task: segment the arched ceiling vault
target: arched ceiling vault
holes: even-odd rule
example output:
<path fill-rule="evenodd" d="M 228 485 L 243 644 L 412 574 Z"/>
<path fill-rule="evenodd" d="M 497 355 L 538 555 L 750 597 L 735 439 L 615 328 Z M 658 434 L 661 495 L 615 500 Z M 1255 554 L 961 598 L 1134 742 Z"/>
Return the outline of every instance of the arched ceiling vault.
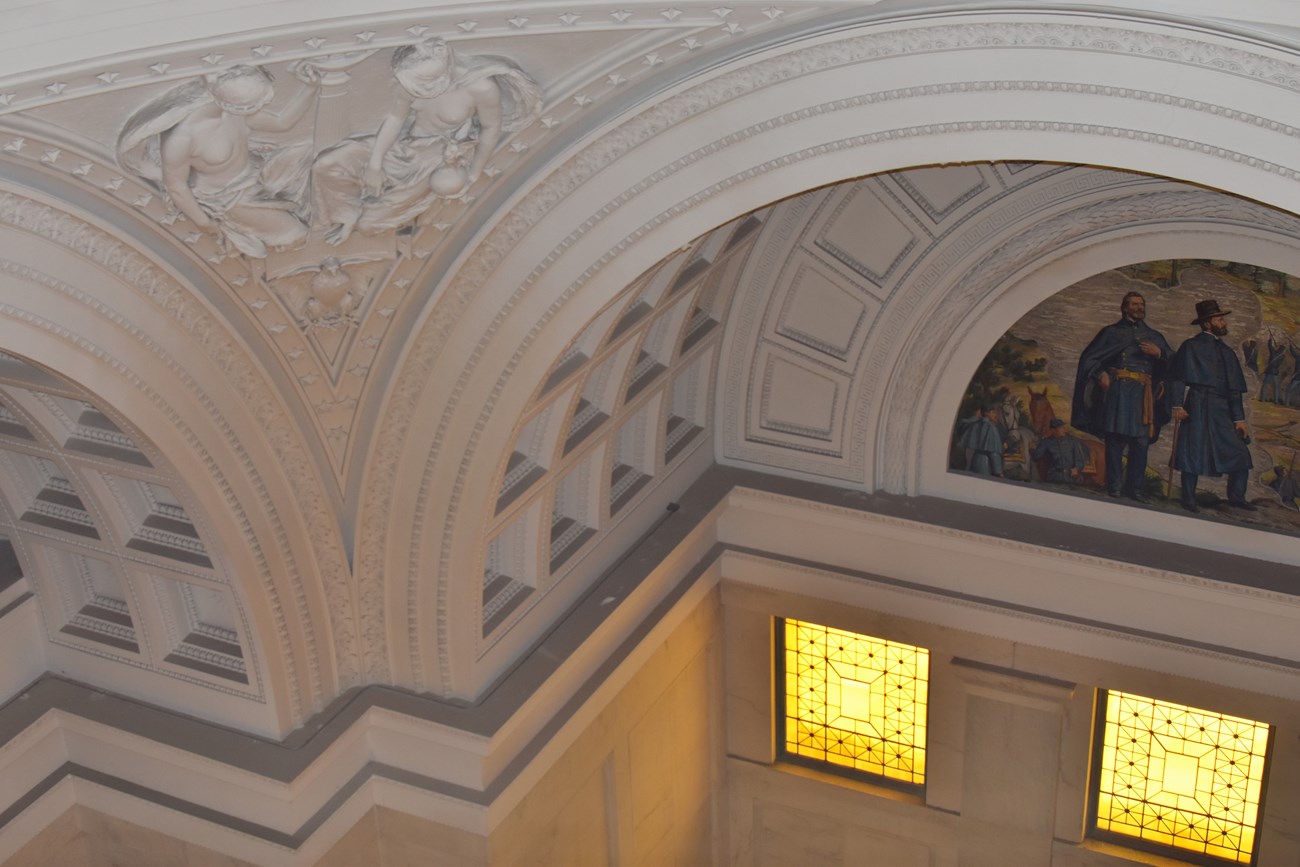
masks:
<path fill-rule="evenodd" d="M 703 73 L 579 148 L 564 162 L 531 180 L 450 275 L 405 353 L 406 365 L 389 394 L 363 503 L 358 559 L 364 618 L 395 610 L 396 600 L 427 599 L 405 622 L 387 621 L 388 646 L 417 646 L 415 682 L 437 691 L 472 696 L 509 664 L 480 651 L 471 637 L 479 598 L 485 541 L 460 527 L 488 513 L 528 402 L 566 345 L 631 278 L 703 232 L 793 192 L 904 166 L 1009 159 L 1093 163 L 1185 180 L 1284 208 L 1297 199 L 1296 171 L 1290 167 L 1297 68 L 1286 51 L 1175 24 L 1082 15 L 1017 13 L 887 22 L 804 37 Z M 888 449 L 908 449 L 912 375 L 882 343 L 888 364 L 868 364 L 871 378 L 889 374 L 876 391 L 853 379 L 843 385 L 857 402 L 846 436 L 859 438 L 861 470 L 851 483 L 900 492 L 917 491 L 918 458 L 899 464 Z M 1142 198 L 1090 205 L 1060 216 L 1063 244 L 1075 220 L 1102 226 L 1160 221 L 1158 184 Z M 905 301 L 893 312 L 909 341 L 924 312 L 941 311 L 952 329 L 963 308 L 941 295 Z M 1021 203 L 1026 227 L 1054 195 L 1077 196 L 1070 178 L 1044 184 Z M 719 394 L 744 393 L 753 366 L 745 353 L 727 352 L 737 363 L 717 385 Z M 726 427 L 753 406 L 715 400 L 715 436 L 727 447 Z M 468 360 L 454 378 L 430 376 L 442 356 Z M 423 517 L 412 526 L 380 526 L 380 517 L 395 511 Z M 412 597 L 391 586 L 395 577 L 424 588 Z M 919 345 L 931 349 L 945 329 L 921 332 Z M 545 629 L 540 622 L 524 628 L 520 646 Z M 391 468 L 419 464 L 424 475 L 394 473 Z M 1041 256 L 1026 237 L 1020 256 Z M 967 253 L 952 246 L 935 263 Z M 754 462 L 782 469 L 784 458 Z M 864 407 L 860 394 L 883 394 Z M 958 298 L 964 287 L 943 282 Z"/>
<path fill-rule="evenodd" d="M 183 500 L 208 516 L 247 611 L 274 708 L 256 728 L 284 730 L 355 682 L 386 682 L 469 700 L 482 694 L 709 460 L 737 463 L 874 490 L 967 496 L 929 470 L 958 370 L 994 332 L 1059 281 L 1148 243 L 1173 251 L 1192 236 L 1285 261 L 1300 182 L 1294 158 L 1300 103 L 1300 62 L 1265 4 L 1244 4 L 1232 25 L 1193 17 L 1213 10 L 1153 2 L 1127 13 L 1097 7 L 933 10 L 918 4 L 813 4 L 552 9 L 526 3 L 369 12 L 300 22 L 296 3 L 259 4 L 236 34 L 199 0 L 157 23 L 174 43 L 144 50 L 131 30 L 67 30 L 57 66 L 32 61 L 0 79 L 0 164 L 5 172 L 13 263 L 39 271 L 50 258 L 78 263 L 79 306 L 34 292 L 29 306 L 56 305 L 63 338 L 37 337 L 15 304 L 6 309 L 0 347 L 56 372 L 125 420 L 136 418 L 169 466 L 186 468 Z M 468 196 L 438 202 L 430 222 L 401 237 L 346 312 L 313 314 L 274 281 L 302 275 L 271 257 L 257 267 L 177 217 L 158 188 L 122 169 L 114 152 L 118 131 L 146 100 L 232 63 L 261 63 L 276 71 L 277 108 L 294 100 L 293 62 L 354 63 L 337 97 L 355 96 L 360 131 L 389 91 L 388 51 L 437 33 L 465 54 L 500 54 L 519 64 L 544 94 L 536 119 L 507 137 Z M 593 365 L 630 352 L 588 489 L 603 508 L 630 444 L 617 413 L 657 415 L 644 436 L 663 445 L 675 417 L 700 427 L 704 444 L 673 465 L 664 449 L 637 469 L 651 477 L 615 522 L 601 516 L 567 575 L 500 632 L 484 634 L 485 566 L 508 523 L 497 503 L 520 440 L 546 409 L 543 385 L 582 335 L 670 269 L 686 289 L 648 300 L 645 320 L 591 347 Z M 580 456 L 599 453 L 593 444 L 552 461 L 565 471 L 539 482 L 525 539 L 538 563 L 565 514 Z M 801 282 L 788 263 L 834 247 L 835 273 Z M 574 374 L 562 419 L 609 394 Z M 714 337 L 684 352 L 684 335 L 697 310 L 716 315 Z M 77 347 L 94 333 L 124 370 L 111 376 Z M 665 369 L 661 383 L 628 398 L 642 354 Z M 810 309 L 858 310 L 861 332 L 838 332 Z M 734 247 L 744 216 L 781 201 Z M 707 356 L 705 389 L 677 385 Z M 106 274 L 125 287 L 103 298 L 93 288 Z M 920 368 L 915 358 L 952 358 L 952 365 Z M 122 6 L 123 23 L 146 12 Z"/>
<path fill-rule="evenodd" d="M 311 543 L 293 508 L 277 509 L 292 496 L 262 433 L 255 409 L 268 407 L 269 390 L 247 377 L 248 363 L 221 328 L 166 272 L 138 257 L 104 230 L 43 204 L 7 193 L 0 236 L 6 284 L 5 351 L 19 358 L 40 359 L 59 395 L 85 402 L 141 444 L 156 475 L 139 476 L 111 454 L 79 470 L 71 491 L 90 508 L 96 541 L 70 545 L 82 535 L 70 526 L 32 525 L 14 464 L 4 487 L 11 504 L 7 533 L 19 543 L 19 557 L 37 585 L 51 641 L 64 625 L 51 607 L 64 566 L 42 567 L 41 549 L 79 552 L 127 573 L 130 590 L 146 609 L 157 591 L 154 619 L 132 606 L 140 648 L 114 656 L 137 673 L 122 674 L 124 690 L 167 706 L 203 708 L 216 719 L 270 733 L 279 731 L 337 686 L 330 661 L 330 630 L 319 622 L 329 611 L 314 582 L 300 580 L 294 558 L 310 559 Z M 175 686 L 163 659 L 187 634 L 176 625 L 179 612 L 157 585 L 164 575 L 192 578 L 229 594 L 230 616 L 221 621 L 240 638 L 247 667 L 244 705 Z M 179 535 L 194 534 L 206 563 L 186 557 L 184 545 L 134 547 L 133 540 L 148 541 L 150 514 L 166 519 L 173 496 L 186 515 Z M 54 430 L 44 447 L 56 465 L 63 466 L 70 436 Z M 6 454 L 19 463 L 32 455 L 19 435 L 6 438 Z M 28 392 L 27 381 L 40 381 L 30 366 L 19 364 L 9 384 Z M 76 656 L 50 667 L 94 681 Z M 196 343 L 209 347 L 214 357 L 193 353 Z M 162 671 L 164 676 L 146 677 L 140 671 Z M 114 311 L 132 310 L 130 319 Z"/>

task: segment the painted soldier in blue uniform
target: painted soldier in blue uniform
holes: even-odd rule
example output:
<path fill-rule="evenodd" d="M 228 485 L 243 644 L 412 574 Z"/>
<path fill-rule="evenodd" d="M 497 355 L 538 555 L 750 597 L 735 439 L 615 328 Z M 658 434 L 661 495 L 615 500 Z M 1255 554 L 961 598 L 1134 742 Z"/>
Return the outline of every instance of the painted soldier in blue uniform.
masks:
<path fill-rule="evenodd" d="M 982 475 L 1003 476 L 1003 440 L 995 421 L 999 410 L 995 403 L 977 408 L 973 417 L 964 420 L 957 439 L 957 445 L 965 450 L 968 471 Z"/>
<path fill-rule="evenodd" d="M 1288 351 L 1292 360 L 1293 371 L 1288 381 L 1283 398 L 1284 405 L 1291 407 L 1300 406 L 1300 349 L 1293 342 L 1289 342 Z"/>
<path fill-rule="evenodd" d="M 1201 332 L 1183 343 L 1170 364 L 1171 395 L 1174 402 L 1173 415 L 1180 423 L 1174 454 L 1174 466 L 1181 473 L 1181 501 L 1184 508 L 1193 512 L 1199 511 L 1195 496 L 1199 475 L 1227 476 L 1228 505 L 1253 512 L 1257 507 L 1245 499 L 1249 471 L 1253 464 L 1249 449 L 1249 433 L 1245 418 L 1243 400 L 1246 384 L 1241 365 L 1234 350 L 1222 339 L 1228 332 L 1225 316 L 1232 312 L 1221 310 L 1216 300 L 1198 301 L 1193 325 L 1200 325 Z"/>
<path fill-rule="evenodd" d="M 1282 366 L 1286 357 L 1286 348 L 1281 342 L 1276 340 L 1270 329 L 1267 344 L 1268 356 L 1265 362 L 1258 399 L 1262 402 L 1267 401 L 1277 403 L 1283 402 L 1280 379 Z M 1271 398 L 1265 396 L 1271 392 Z"/>
<path fill-rule="evenodd" d="M 1052 483 L 1074 484 L 1079 481 L 1081 472 L 1087 465 L 1088 459 L 1085 449 L 1078 439 L 1068 434 L 1062 419 L 1054 418 L 1050 423 L 1048 436 L 1044 437 L 1035 448 L 1032 454 L 1033 460 L 1043 462 L 1046 466 L 1045 480 Z"/>
<path fill-rule="evenodd" d="M 1258 374 L 1259 370 L 1259 347 L 1258 340 L 1252 337 L 1243 342 L 1241 346 L 1245 361 L 1245 366 L 1251 370 Z"/>
<path fill-rule="evenodd" d="M 1157 440 L 1161 428 L 1169 419 L 1169 405 L 1165 388 L 1166 366 L 1173 353 L 1164 337 L 1145 322 L 1145 300 L 1139 292 L 1126 293 L 1121 304 L 1122 319 L 1102 329 L 1080 355 L 1073 396 L 1071 422 L 1073 427 L 1101 438 L 1105 446 L 1105 477 L 1108 495 L 1115 497 L 1122 495 L 1142 503 L 1149 445 Z"/>

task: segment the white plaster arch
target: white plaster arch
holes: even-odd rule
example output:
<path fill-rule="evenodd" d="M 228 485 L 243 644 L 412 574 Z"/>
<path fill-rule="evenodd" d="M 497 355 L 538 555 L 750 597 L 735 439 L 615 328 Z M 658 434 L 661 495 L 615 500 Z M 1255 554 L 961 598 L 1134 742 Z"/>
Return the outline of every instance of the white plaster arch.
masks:
<path fill-rule="evenodd" d="M 1300 116 L 1300 65 L 1285 50 L 1201 28 L 1106 15 L 1018 12 L 941 16 L 849 28 L 780 45 L 701 74 L 571 149 L 568 159 L 523 188 L 463 256 L 425 311 L 384 405 L 382 430 L 370 453 L 358 527 L 358 573 L 367 640 L 386 637 L 395 681 L 470 698 L 513 662 L 507 655 L 475 657 L 466 595 L 475 591 L 476 534 L 456 532 L 465 516 L 479 515 L 514 422 L 559 351 L 601 307 L 636 275 L 692 238 L 742 213 L 802 190 L 899 167 L 980 160 L 1033 159 L 1098 164 L 1192 181 L 1284 208 L 1300 199 L 1293 119 Z M 435 360 L 454 359 L 455 378 L 430 378 Z"/>
<path fill-rule="evenodd" d="M 947 472 L 948 448 L 957 407 L 972 371 L 1000 335 L 1021 316 L 1058 291 L 1078 281 L 1111 268 L 1142 261 L 1169 259 L 1210 259 L 1246 262 L 1293 274 L 1300 265 L 1300 219 L 1276 213 L 1261 214 L 1256 226 L 1207 216 L 1202 219 L 1190 218 L 1163 222 L 1122 224 L 1060 245 L 1042 255 L 1014 263 L 1006 279 L 986 288 L 969 308 L 919 389 L 914 390 L 915 410 L 904 419 L 879 415 L 880 436 L 890 424 L 904 425 L 916 435 L 901 441 L 903 449 L 879 444 L 876 460 L 894 462 L 907 470 L 907 493 L 994 504 L 1016 511 L 1171 540 L 1185 537 L 1187 517 L 1129 509 L 1015 485 L 998 485 L 996 491 L 973 477 Z M 1222 523 L 1203 546 L 1239 554 L 1300 564 L 1293 538 Z M 916 352 L 914 332 L 900 347 L 900 355 Z M 1165 336 L 1175 346 L 1195 331 L 1189 326 L 1185 333 Z M 1213 194 L 1195 191 L 1212 205 Z M 891 383 L 894 390 L 915 386 Z M 1237 202 L 1243 210 L 1259 207 Z"/>
<path fill-rule="evenodd" d="M 255 705 L 220 694 L 189 693 L 105 670 L 101 683 L 129 695 L 192 712 L 197 708 L 212 719 L 270 736 L 280 737 L 339 691 L 329 598 L 319 576 L 311 534 L 295 504 L 294 486 L 280 458 L 296 447 L 267 418 L 274 408 L 258 399 L 271 395 L 241 343 L 194 291 L 98 222 L 40 201 L 25 191 L 0 193 L 0 270 L 10 290 L 0 310 L 4 351 L 33 360 L 97 396 L 109 411 L 138 431 L 148 431 L 151 443 L 185 481 L 184 496 L 218 571 L 226 576 L 243 605 L 251 663 L 257 666 L 260 695 Z"/>

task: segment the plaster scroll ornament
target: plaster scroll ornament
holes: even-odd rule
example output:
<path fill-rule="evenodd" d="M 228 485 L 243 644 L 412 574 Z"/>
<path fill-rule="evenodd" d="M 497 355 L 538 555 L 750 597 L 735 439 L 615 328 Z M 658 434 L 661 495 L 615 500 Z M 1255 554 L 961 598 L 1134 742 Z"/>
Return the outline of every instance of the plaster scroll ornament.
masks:
<path fill-rule="evenodd" d="M 316 221 L 326 227 L 325 242 L 335 246 L 344 244 L 354 232 L 372 236 L 407 225 L 428 212 L 437 199 L 462 196 L 478 178 L 505 133 L 524 128 L 540 116 L 543 96 L 540 85 L 510 59 L 486 55 L 458 56 L 444 39 L 432 38 L 394 50 L 391 61 L 395 95 L 377 132 L 352 136 L 320 152 L 313 165 L 312 176 Z"/>
<path fill-rule="evenodd" d="M 320 89 L 320 71 L 307 62 L 294 65 L 293 73 L 304 85 L 278 113 L 267 109 L 274 96 L 271 73 L 259 66 L 241 65 L 185 83 L 164 93 L 131 114 L 119 135 L 117 149 L 119 163 L 163 192 L 178 211 L 200 229 L 216 235 L 223 249 L 233 248 L 251 259 L 265 259 L 270 248 L 287 248 L 300 244 L 308 237 L 310 217 L 307 195 L 314 149 L 311 140 L 278 145 L 258 138 L 257 133 L 284 133 L 294 128 L 303 118 Z"/>

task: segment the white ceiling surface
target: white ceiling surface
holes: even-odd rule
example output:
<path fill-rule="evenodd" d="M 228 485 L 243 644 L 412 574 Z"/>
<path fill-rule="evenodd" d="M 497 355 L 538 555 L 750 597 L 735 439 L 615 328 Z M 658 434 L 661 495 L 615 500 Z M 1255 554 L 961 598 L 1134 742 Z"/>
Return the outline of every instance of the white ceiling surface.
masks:
<path fill-rule="evenodd" d="M 917 4 L 483 4 L 409 7 L 335 2 L 230 3 L 9 3 L 0 48 L 0 254 L 17 290 L 0 294 L 0 349 L 48 368 L 153 454 L 221 574 L 194 578 L 226 589 L 256 689 L 203 702 L 177 691 L 175 673 L 98 655 L 58 657 L 51 588 L 65 581 L 38 551 L 74 541 L 0 510 L 0 534 L 13 539 L 42 616 L 26 615 L 23 637 L 48 650 L 3 685 L 12 692 L 44 666 L 261 733 L 282 734 L 350 685 L 379 681 L 471 699 L 499 676 L 712 459 L 871 490 L 979 499 L 979 492 L 942 472 L 952 412 L 967 372 L 1007 323 L 1071 280 L 1133 260 L 1207 251 L 1299 272 L 1296 219 L 1300 64 L 1286 34 L 1295 17 L 1288 3 L 1234 3 L 1232 25 L 1196 18 L 1220 13 L 1221 3 L 1145 3 L 1128 15 L 1102 4 L 966 6 L 927 17 Z M 113 145 L 120 123 L 146 100 L 203 72 L 249 61 L 272 67 L 281 105 L 298 85 L 285 68 L 295 58 L 375 50 L 344 89 L 349 132 L 373 129 L 388 85 L 387 50 L 436 33 L 465 53 L 510 57 L 543 86 L 542 116 L 499 148 L 469 201 L 448 202 L 366 291 L 355 328 L 314 329 L 235 257 L 169 214 L 161 195 L 114 164 Z M 526 602 L 486 629 L 484 575 L 497 562 Z M 1112 527 L 1113 514 L 1023 494 L 1002 505 Z M 1296 557 L 1272 537 L 1225 529 L 1210 544 L 1283 560 Z M 517 451 L 539 469 L 526 491 L 500 508 L 502 482 Z M 584 528 L 581 552 L 556 565 L 548 533 L 566 517 Z M 159 581 L 141 581 L 141 622 L 168 636 Z M 782 201 L 732 245 L 744 214 L 806 190 L 885 171 L 894 173 Z M 121 537 L 99 553 L 125 576 L 151 563 Z M 615 516 L 610 491 L 622 466 L 651 478 Z M 607 417 L 596 433 L 565 451 L 582 399 Z M 547 392 L 541 386 L 575 345 L 588 360 Z M 689 452 L 669 453 L 676 418 L 704 431 Z M 1159 177 L 1087 168 L 990 164 L 1006 160 L 1103 165 Z M 646 315 L 620 332 L 617 324 L 646 292 Z M 1177 539 L 1183 525 L 1150 517 L 1152 534 Z M 683 347 L 692 325 L 713 318 L 712 336 Z"/>

